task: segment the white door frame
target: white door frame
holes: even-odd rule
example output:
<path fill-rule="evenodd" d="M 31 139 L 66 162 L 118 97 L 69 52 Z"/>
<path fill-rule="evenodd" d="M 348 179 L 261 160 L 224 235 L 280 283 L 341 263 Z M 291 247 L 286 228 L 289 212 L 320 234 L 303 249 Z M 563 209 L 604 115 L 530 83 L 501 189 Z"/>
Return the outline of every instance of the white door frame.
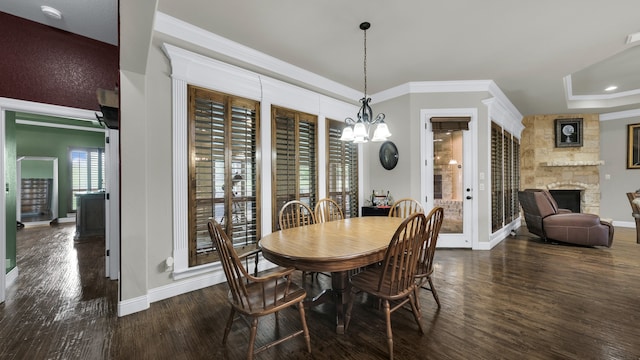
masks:
<path fill-rule="evenodd" d="M 0 183 L 6 188 L 5 159 L 6 153 L 5 148 L 6 138 L 6 111 L 13 111 L 60 117 L 64 118 L 96 122 L 96 111 L 73 108 L 68 107 L 0 97 L 0 169 Z M 6 216 L 0 216 L 0 302 L 5 302 L 6 273 L 4 269 L 6 268 Z M 0 209 L 6 209 L 6 191 L 2 191 L 0 195 Z M 116 255 L 119 264 L 119 253 L 111 255 Z M 111 196 L 117 196 L 119 199 L 119 194 L 111 194 Z M 111 241 L 105 237 L 105 241 Z"/>
<path fill-rule="evenodd" d="M 470 117 L 469 130 L 463 132 L 463 186 L 465 190 L 463 197 L 464 204 L 463 219 L 463 231 L 462 236 L 440 233 L 438 247 L 472 248 L 477 250 L 479 241 L 478 234 L 473 230 L 479 225 L 476 224 L 478 207 L 476 199 L 478 192 L 476 188 L 477 180 L 476 176 L 477 152 L 477 132 L 478 112 L 477 108 L 444 108 L 442 109 L 421 109 L 420 113 L 421 129 L 420 141 L 421 171 L 421 201 L 425 209 L 430 209 L 434 207 L 433 190 L 433 178 L 434 174 L 433 159 L 434 152 L 433 147 L 433 134 L 430 121 L 431 117 Z M 472 189 L 468 194 L 465 189 Z M 465 199 L 468 195 L 472 199 Z"/>
<path fill-rule="evenodd" d="M 120 242 L 120 227 L 119 168 L 119 130 L 108 129 L 105 134 L 105 166 L 109 171 L 105 173 L 106 180 L 105 185 L 105 238 L 109 240 L 105 244 L 105 276 L 113 280 L 119 280 Z"/>

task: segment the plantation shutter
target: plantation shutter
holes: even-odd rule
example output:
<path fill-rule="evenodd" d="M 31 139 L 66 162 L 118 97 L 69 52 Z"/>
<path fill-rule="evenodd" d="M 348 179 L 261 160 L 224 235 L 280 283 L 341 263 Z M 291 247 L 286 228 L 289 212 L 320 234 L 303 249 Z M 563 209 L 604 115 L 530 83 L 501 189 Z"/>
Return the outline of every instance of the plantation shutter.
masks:
<path fill-rule="evenodd" d="M 327 196 L 337 202 L 341 208 L 346 218 L 357 217 L 359 212 L 358 195 L 358 152 L 357 144 L 341 141 L 340 139 L 345 123 L 333 120 L 327 120 Z"/>
<path fill-rule="evenodd" d="M 221 224 L 235 246 L 240 248 L 257 243 L 259 238 L 257 194 L 257 166 L 256 159 L 259 103 L 253 101 L 226 95 L 190 86 L 189 91 L 190 114 L 189 161 L 189 241 L 190 245 L 189 264 L 192 266 L 219 260 L 208 232 L 207 223 L 211 217 Z"/>
<path fill-rule="evenodd" d="M 511 133 L 504 131 L 503 133 L 504 155 L 503 153 L 504 160 L 503 164 L 504 170 L 504 190 L 503 194 L 504 198 L 504 225 L 510 223 L 512 220 L 513 207 L 512 197 L 513 175 L 512 170 L 513 164 L 512 141 Z"/>
<path fill-rule="evenodd" d="M 519 207 L 518 192 L 520 188 L 520 147 L 519 140 L 514 136 L 512 137 L 513 147 L 513 165 L 512 188 L 512 218 L 514 219 L 519 216 Z"/>
<path fill-rule="evenodd" d="M 492 231 L 496 231 L 502 228 L 503 222 L 503 165 L 502 167 L 503 161 L 503 144 L 502 129 L 496 124 L 492 122 L 491 133 L 491 179 L 492 221 Z"/>
<path fill-rule="evenodd" d="M 272 227 L 274 231 L 279 229 L 278 222 L 279 211 L 286 202 L 293 200 L 299 200 L 307 204 L 313 209 L 317 200 L 317 122 L 315 116 L 274 106 L 272 110 L 272 144 L 273 152 L 272 156 L 273 186 L 275 190 L 272 199 Z"/>

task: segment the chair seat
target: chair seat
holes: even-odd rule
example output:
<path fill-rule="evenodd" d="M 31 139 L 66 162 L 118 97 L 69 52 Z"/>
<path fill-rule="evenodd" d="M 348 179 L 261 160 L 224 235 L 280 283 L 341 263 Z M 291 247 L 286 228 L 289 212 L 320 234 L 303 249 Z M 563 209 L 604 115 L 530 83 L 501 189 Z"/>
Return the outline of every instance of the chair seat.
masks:
<path fill-rule="evenodd" d="M 404 290 L 399 292 L 397 289 L 392 289 L 392 283 L 388 277 L 383 280 L 382 286 L 378 290 L 378 285 L 383 269 L 381 266 L 367 268 L 366 270 L 352 276 L 351 280 L 351 284 L 353 287 L 376 296 L 390 300 L 406 298 L 407 294 L 414 290 L 415 284 L 412 284 Z"/>
<path fill-rule="evenodd" d="M 243 306 L 235 301 L 233 292 L 229 290 L 228 297 L 230 302 L 238 312 L 248 315 L 260 314 L 264 315 L 279 311 L 286 307 L 290 306 L 292 302 L 298 302 L 304 300 L 307 294 L 305 290 L 296 284 L 292 283 L 288 284 L 286 282 L 278 283 L 277 288 L 274 289 L 273 283 L 269 283 L 263 288 L 260 283 L 251 283 L 246 286 L 247 294 L 247 298 L 249 302 L 249 306 Z"/>

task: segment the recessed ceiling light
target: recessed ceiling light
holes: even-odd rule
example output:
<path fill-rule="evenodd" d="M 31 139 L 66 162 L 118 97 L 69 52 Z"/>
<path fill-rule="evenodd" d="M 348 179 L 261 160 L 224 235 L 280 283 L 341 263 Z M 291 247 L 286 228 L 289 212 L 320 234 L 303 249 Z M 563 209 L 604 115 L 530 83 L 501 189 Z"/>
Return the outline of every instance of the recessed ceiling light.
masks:
<path fill-rule="evenodd" d="M 609 87 L 605 88 L 605 91 L 613 91 L 617 89 L 617 86 L 613 85 L 611 86 L 607 86 Z"/>
<path fill-rule="evenodd" d="M 62 12 L 59 10 L 55 8 L 48 6 L 45 5 L 41 6 L 41 11 L 48 17 L 58 20 L 62 19 Z"/>

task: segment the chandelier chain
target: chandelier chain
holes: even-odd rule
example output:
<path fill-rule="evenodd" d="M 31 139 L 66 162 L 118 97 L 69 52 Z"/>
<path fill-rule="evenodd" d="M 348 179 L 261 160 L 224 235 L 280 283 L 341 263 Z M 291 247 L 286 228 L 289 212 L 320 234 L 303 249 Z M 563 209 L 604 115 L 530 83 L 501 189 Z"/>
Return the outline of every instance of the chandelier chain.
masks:
<path fill-rule="evenodd" d="M 364 33 L 364 67 L 363 65 L 364 71 L 364 98 L 366 98 L 367 94 L 367 45 L 366 34 L 367 32 L 365 28 Z"/>

